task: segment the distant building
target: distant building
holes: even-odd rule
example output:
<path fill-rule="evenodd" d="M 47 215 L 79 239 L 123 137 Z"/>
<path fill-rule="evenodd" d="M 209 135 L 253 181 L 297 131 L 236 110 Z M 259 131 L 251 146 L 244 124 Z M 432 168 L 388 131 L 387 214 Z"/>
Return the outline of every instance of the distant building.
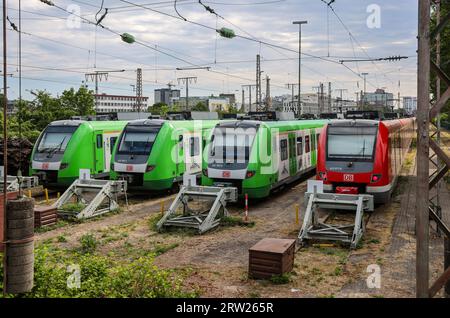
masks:
<path fill-rule="evenodd" d="M 230 108 L 230 102 L 228 98 L 209 98 L 207 102 L 208 103 L 208 107 L 210 112 L 217 112 L 221 111 L 228 112 Z"/>
<path fill-rule="evenodd" d="M 95 109 L 97 113 L 127 112 L 135 111 L 136 104 L 137 100 L 136 96 L 117 95 L 99 94 L 98 95 L 94 95 L 95 99 Z M 141 111 L 146 111 L 148 107 L 148 97 L 142 97 L 141 104 Z"/>
<path fill-rule="evenodd" d="M 342 100 L 338 98 L 332 101 L 332 113 L 340 113 L 344 114 L 348 111 L 354 111 L 358 110 L 358 105 L 356 101 L 348 100 Z"/>
<path fill-rule="evenodd" d="M 321 113 L 327 113 L 331 112 L 329 105 L 329 99 L 328 95 L 324 94 L 321 96 L 316 93 L 306 93 L 301 95 L 301 110 L 302 114 L 311 114 L 318 115 Z M 284 99 L 283 104 L 283 112 L 290 112 L 299 113 L 298 106 L 298 98 L 296 97 L 292 100 L 291 94 Z M 330 104 L 333 105 L 333 99 Z"/>
<path fill-rule="evenodd" d="M 237 105 L 236 104 L 236 98 L 235 94 L 221 94 L 220 93 L 219 98 L 226 99 L 230 100 L 229 101 L 229 104 L 233 106 Z"/>
<path fill-rule="evenodd" d="M 10 115 L 17 113 L 18 109 L 17 105 L 15 104 L 19 101 L 15 100 L 8 100 L 7 105 L 7 114 Z"/>
<path fill-rule="evenodd" d="M 154 100 L 155 104 L 158 103 L 163 103 L 167 105 L 171 106 L 175 103 L 174 102 L 179 100 L 180 98 L 180 90 L 174 90 L 170 88 L 164 88 L 160 89 L 155 89 L 154 92 Z"/>
<path fill-rule="evenodd" d="M 403 97 L 403 107 L 406 114 L 412 115 L 416 113 L 417 109 L 417 97 Z"/>
<path fill-rule="evenodd" d="M 391 93 L 389 93 L 382 89 L 378 89 L 373 93 L 367 93 L 363 95 L 363 102 L 365 106 L 370 106 L 373 108 L 377 108 L 381 109 L 386 107 L 390 107 L 390 108 L 394 107 L 394 95 Z"/>

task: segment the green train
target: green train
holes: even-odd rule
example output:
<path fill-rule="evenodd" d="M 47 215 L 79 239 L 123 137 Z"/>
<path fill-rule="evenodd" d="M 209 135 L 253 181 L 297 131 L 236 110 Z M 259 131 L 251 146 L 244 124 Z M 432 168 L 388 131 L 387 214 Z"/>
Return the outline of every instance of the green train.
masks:
<path fill-rule="evenodd" d="M 41 134 L 34 146 L 31 163 L 30 172 L 31 175 L 37 175 L 42 183 L 54 186 L 69 186 L 73 181 L 79 177 L 80 169 L 89 169 L 93 178 L 109 178 L 110 162 L 115 143 L 118 137 L 127 123 L 126 121 L 92 121 L 70 120 L 62 120 L 50 123 Z"/>
<path fill-rule="evenodd" d="M 175 121 L 149 119 L 130 121 L 120 136 L 113 153 L 113 159 L 111 169 L 111 180 L 122 179 L 127 180 L 129 189 L 136 190 L 153 190 L 157 191 L 170 189 L 182 181 L 184 173 L 201 176 L 203 150 L 206 139 L 210 132 L 219 121 L 215 120 Z"/>
<path fill-rule="evenodd" d="M 237 187 L 240 195 L 248 194 L 248 198 L 263 198 L 268 196 L 273 190 L 296 180 L 315 169 L 317 160 L 317 141 L 322 129 L 327 121 L 323 120 L 277 121 L 272 122 L 250 121 L 242 121 L 219 122 L 211 133 L 208 144 L 205 149 L 203 164 L 202 185 L 208 186 L 215 185 Z"/>

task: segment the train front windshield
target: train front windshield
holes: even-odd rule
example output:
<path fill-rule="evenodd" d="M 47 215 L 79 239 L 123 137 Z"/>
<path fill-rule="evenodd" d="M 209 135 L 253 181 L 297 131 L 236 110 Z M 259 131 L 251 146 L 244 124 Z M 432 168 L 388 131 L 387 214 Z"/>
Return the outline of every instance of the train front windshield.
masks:
<path fill-rule="evenodd" d="M 327 133 L 328 137 L 327 142 L 327 159 L 331 161 L 349 160 L 356 161 L 373 161 L 375 153 L 375 147 L 377 132 L 377 127 L 344 127 L 330 126 Z"/>
<path fill-rule="evenodd" d="M 225 163 L 229 164 L 236 163 L 248 163 L 252 145 L 256 134 L 256 128 L 233 128 L 219 127 L 214 130 L 213 139 L 210 152 L 210 161 L 215 164 L 221 164 Z"/>
<path fill-rule="evenodd" d="M 118 154 L 127 154 L 146 155 L 150 154 L 153 145 L 156 138 L 158 132 L 153 130 L 133 130 L 127 129 L 124 133 L 118 149 Z"/>
<path fill-rule="evenodd" d="M 64 153 L 65 150 L 71 138 L 77 127 L 65 127 L 51 126 L 46 129 L 38 143 L 37 153 L 47 153 L 50 155 L 60 153 Z"/>

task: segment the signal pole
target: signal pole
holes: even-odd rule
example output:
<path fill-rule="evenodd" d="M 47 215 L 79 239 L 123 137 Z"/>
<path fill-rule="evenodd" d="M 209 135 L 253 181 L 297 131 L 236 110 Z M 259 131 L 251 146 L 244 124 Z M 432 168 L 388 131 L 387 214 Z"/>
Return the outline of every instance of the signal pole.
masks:
<path fill-rule="evenodd" d="M 300 115 L 304 114 L 303 113 L 303 111 L 301 107 L 301 65 L 302 45 L 301 41 L 302 37 L 302 25 L 309 23 L 306 21 L 294 21 L 293 24 L 295 25 L 299 25 L 299 63 L 298 82 L 298 106 L 300 110 Z"/>
<path fill-rule="evenodd" d="M 244 93 L 244 89 L 247 88 L 249 92 L 249 112 L 253 111 L 251 110 L 252 104 L 252 96 L 251 92 L 253 87 L 256 87 L 256 85 L 242 85 L 243 91 Z M 244 109 L 245 111 L 245 106 Z"/>
<path fill-rule="evenodd" d="M 179 84 L 181 83 L 186 86 L 186 106 L 185 110 L 187 111 L 189 107 L 188 105 L 189 91 L 189 84 L 192 83 L 196 83 L 197 81 L 197 77 L 184 77 L 182 78 L 177 78 L 177 80 Z"/>
<path fill-rule="evenodd" d="M 285 85 L 287 86 L 287 88 L 292 90 L 291 103 L 293 109 L 296 117 L 299 117 L 299 109 L 300 105 L 298 104 L 296 109 L 294 109 L 295 96 L 294 91 L 298 84 L 293 83 L 289 83 Z"/>
<path fill-rule="evenodd" d="M 142 102 L 142 95 L 143 97 L 142 90 L 142 69 L 138 67 L 137 72 L 136 93 L 136 100 L 135 111 L 136 109 L 139 114 L 141 112 Z"/>

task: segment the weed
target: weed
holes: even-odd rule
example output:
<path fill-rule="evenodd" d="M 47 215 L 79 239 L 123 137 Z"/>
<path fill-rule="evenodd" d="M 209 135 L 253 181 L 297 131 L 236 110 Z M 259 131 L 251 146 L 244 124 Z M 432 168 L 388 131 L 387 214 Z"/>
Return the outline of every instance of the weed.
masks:
<path fill-rule="evenodd" d="M 68 242 L 67 241 L 67 240 L 65 236 L 63 235 L 61 235 L 57 237 L 57 242 L 62 243 Z"/>
<path fill-rule="evenodd" d="M 67 212 L 81 212 L 86 206 L 85 204 L 81 203 L 66 203 L 60 207 L 60 210 Z"/>
<path fill-rule="evenodd" d="M 80 240 L 81 246 L 81 252 L 84 254 L 89 254 L 94 252 L 98 244 L 98 242 L 94 235 L 90 234 L 86 234 L 82 236 L 81 236 Z"/>
<path fill-rule="evenodd" d="M 285 284 L 289 283 L 291 279 L 291 275 L 287 273 L 279 275 L 275 275 L 273 276 L 269 279 L 271 283 L 278 285 Z"/>
<path fill-rule="evenodd" d="M 246 221 L 239 217 L 227 216 L 228 217 L 223 217 L 221 220 L 221 225 L 226 227 L 230 227 L 237 226 L 247 227 L 251 228 L 255 226 L 255 222 L 253 221 Z"/>
<path fill-rule="evenodd" d="M 343 272 L 343 268 L 341 266 L 337 266 L 334 271 L 334 276 L 338 276 L 342 275 Z"/>
<path fill-rule="evenodd" d="M 155 256 L 158 256 L 163 254 L 179 246 L 179 244 L 177 243 L 172 243 L 174 244 L 166 245 L 160 245 L 156 246 L 153 252 L 154 252 Z"/>

